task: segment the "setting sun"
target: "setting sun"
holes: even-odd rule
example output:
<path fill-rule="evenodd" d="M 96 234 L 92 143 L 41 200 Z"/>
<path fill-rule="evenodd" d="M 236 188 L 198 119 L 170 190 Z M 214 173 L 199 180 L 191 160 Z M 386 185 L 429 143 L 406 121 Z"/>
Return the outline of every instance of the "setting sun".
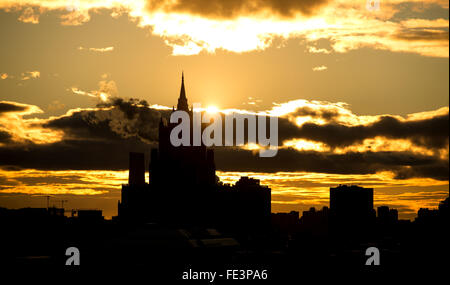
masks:
<path fill-rule="evenodd" d="M 213 106 L 209 106 L 204 110 L 207 112 L 212 114 L 217 113 L 219 112 L 219 108 L 215 106 L 211 105 Z"/>

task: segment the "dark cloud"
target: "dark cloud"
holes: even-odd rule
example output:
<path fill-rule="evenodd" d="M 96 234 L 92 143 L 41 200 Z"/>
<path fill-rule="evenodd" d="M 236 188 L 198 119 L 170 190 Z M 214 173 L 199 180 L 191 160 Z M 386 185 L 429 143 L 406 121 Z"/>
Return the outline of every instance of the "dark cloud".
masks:
<path fill-rule="evenodd" d="M 127 118 L 129 119 L 133 119 L 136 115 L 137 113 L 138 107 L 143 107 L 148 108 L 149 105 L 147 101 L 134 98 L 126 99 L 118 97 L 114 97 L 116 98 L 111 98 L 109 102 L 97 104 L 97 107 L 118 107 L 121 111 L 125 113 Z"/>
<path fill-rule="evenodd" d="M 148 160 L 151 147 L 157 147 L 158 128 L 161 117 L 168 119 L 170 111 L 150 109 L 147 102 L 134 99 L 127 100 L 116 98 L 107 104 L 99 105 L 97 110 L 79 110 L 63 116 L 46 120 L 44 124 L 33 126 L 64 131 L 62 141 L 49 144 L 36 144 L 31 141 L 19 142 L 10 141 L 11 135 L 5 131 L 0 131 L 0 141 L 10 140 L 8 144 L 0 145 L 0 165 L 4 169 L 32 168 L 45 170 L 88 169 L 111 170 L 122 170 L 128 168 L 128 153 L 132 151 L 145 152 Z M 349 152 L 341 155 L 331 152 L 301 151 L 288 148 L 280 149 L 274 158 L 260 158 L 257 153 L 241 149 L 218 147 L 216 151 L 216 164 L 218 170 L 229 171 L 257 171 L 266 172 L 289 171 L 302 171 L 324 173 L 353 174 L 372 174 L 381 171 L 392 171 L 397 179 L 404 179 L 414 177 L 426 177 L 442 180 L 448 180 L 449 163 L 448 159 L 405 151 L 389 152 Z M 448 114 L 427 119 L 412 121 L 402 121 L 390 116 L 381 117 L 378 122 L 365 126 L 348 126 L 331 123 L 320 125 L 307 123 L 299 127 L 285 118 L 279 118 L 279 131 L 280 139 L 302 138 L 323 142 L 333 147 L 350 145 L 375 136 L 384 136 L 388 138 L 403 138 L 412 140 L 416 144 L 432 148 L 441 149 L 448 146 L 448 133 L 449 121 Z M 296 110 L 296 115 L 310 115 L 329 118 L 332 123 L 335 113 L 326 114 L 307 109 Z"/>
<path fill-rule="evenodd" d="M 10 165 L 0 165 L 0 169 L 8 171 L 19 171 L 24 169 L 18 166 Z"/>
<path fill-rule="evenodd" d="M 439 149 L 447 147 L 449 142 L 449 117 L 447 113 L 446 115 L 437 116 L 427 119 L 412 121 L 402 121 L 390 116 L 383 116 L 378 121 L 368 125 L 347 126 L 335 123 L 330 123 L 322 125 L 311 123 L 306 123 L 299 127 L 285 118 L 279 118 L 279 132 L 281 141 L 297 138 L 301 138 L 325 143 L 331 147 L 343 147 L 362 142 L 365 139 L 380 136 L 392 139 L 409 139 L 417 145 L 435 149 Z"/>
<path fill-rule="evenodd" d="M 417 154 L 410 152 L 350 152 L 343 154 L 338 154 L 326 152 L 306 151 L 299 151 L 292 149 L 280 149 L 275 157 L 269 158 L 262 158 L 250 151 L 233 149 L 217 148 L 215 153 L 217 169 L 225 171 L 251 171 L 260 172 L 299 171 L 326 173 L 349 174 L 372 174 L 382 171 L 392 171 L 395 175 L 395 179 L 403 179 L 415 177 L 424 177 L 433 178 L 439 180 L 449 180 L 449 161 L 440 159 L 439 157 Z"/>
<path fill-rule="evenodd" d="M 449 39 L 449 32 L 444 30 L 434 30 L 414 29 L 406 29 L 408 30 L 403 30 L 395 35 L 394 37 L 398 39 L 410 41 L 448 41 Z"/>
<path fill-rule="evenodd" d="M 0 143 L 6 143 L 10 142 L 12 137 L 8 132 L 0 130 Z"/>
<path fill-rule="evenodd" d="M 65 116 L 54 119 L 45 124 L 44 127 L 56 129 L 64 130 L 66 137 L 73 139 L 76 138 L 81 138 L 89 140 L 107 139 L 130 138 L 136 138 L 147 143 L 155 142 L 157 140 L 159 123 L 161 116 L 168 118 L 169 114 L 167 111 L 157 110 L 149 108 L 147 102 L 143 100 L 131 99 L 113 98 L 110 102 L 97 105 L 101 109 L 95 110 L 82 110 L 75 112 L 69 116 Z"/>
<path fill-rule="evenodd" d="M 0 147 L 0 155 L 1 159 L 0 164 L 7 166 L 5 170 L 20 168 L 30 168 L 44 170 L 120 170 L 128 169 L 128 153 L 132 151 L 149 153 L 151 146 L 140 141 L 134 138 L 125 140 L 121 139 L 96 141 L 74 140 L 64 140 L 60 142 L 51 144 L 35 144 L 8 146 Z"/>
<path fill-rule="evenodd" d="M 163 8 L 165 10 L 169 12 L 186 12 L 208 17 L 221 18 L 236 18 L 234 17 L 249 15 L 268 10 L 269 11 L 284 17 L 291 17 L 298 13 L 301 13 L 307 15 L 311 14 L 317 9 L 329 1 L 327 0 L 179 0 L 173 3 L 173 1 L 161 0 L 147 0 L 147 9 L 151 11 Z"/>
<path fill-rule="evenodd" d="M 120 139 L 120 135 L 112 131 L 109 125 L 110 120 L 106 119 L 102 121 L 94 121 L 90 118 L 92 117 L 96 118 L 96 114 L 104 112 L 101 110 L 93 111 L 83 110 L 72 113 L 70 116 L 64 116 L 54 119 L 53 119 L 42 125 L 41 127 L 64 131 L 65 140 L 76 140 L 93 141 L 100 140 L 104 141 L 111 140 L 116 140 Z"/>
<path fill-rule="evenodd" d="M 382 171 L 392 171 L 397 179 L 403 179 L 415 177 L 426 177 L 441 180 L 448 180 L 449 162 L 433 156 L 427 156 L 409 152 L 352 152 L 344 154 L 339 154 L 310 151 L 299 151 L 292 149 L 280 149 L 275 157 L 269 158 L 262 158 L 252 151 L 232 148 L 218 147 L 215 151 L 217 169 L 224 171 L 249 171 L 260 172 L 299 171 L 342 174 L 372 174 Z M 146 144 L 136 139 L 128 139 L 126 140 L 98 141 L 85 141 L 81 140 L 67 141 L 45 145 L 29 145 L 25 147 L 0 147 L 1 164 L 7 165 L 9 170 L 13 166 L 23 168 L 30 168 L 46 170 L 88 169 L 109 170 L 123 170 L 128 168 L 128 155 L 130 151 L 144 152 L 148 160 L 150 148 L 158 146 L 154 144 Z"/>
<path fill-rule="evenodd" d="M 47 184 L 68 184 L 72 183 L 81 184 L 97 184 L 97 181 L 89 181 L 85 180 L 83 176 L 77 175 L 64 175 L 52 174 L 52 176 L 27 176 L 15 177 L 14 180 L 11 179 L 13 183 L 19 182 L 23 185 L 29 186 Z"/>
<path fill-rule="evenodd" d="M 29 108 L 26 106 L 14 104 L 13 102 L 0 102 L 0 115 L 1 113 L 12 112 L 18 112 L 27 110 Z"/>
<path fill-rule="evenodd" d="M 306 106 L 305 107 L 301 107 L 296 109 L 294 112 L 288 114 L 291 116 L 310 116 L 314 118 L 321 118 L 327 121 L 330 121 L 340 116 L 340 113 L 336 110 L 316 109 Z"/>
<path fill-rule="evenodd" d="M 49 144 L 36 144 L 30 141 L 12 143 L 0 147 L 0 163 L 4 169 L 30 168 L 50 170 L 69 169 L 126 169 L 128 165 L 128 155 L 129 151 L 149 152 L 151 147 L 155 145 L 157 137 L 157 129 L 161 115 L 160 111 L 148 108 L 148 104 L 143 101 L 119 99 L 114 99 L 111 103 L 98 107 L 112 107 L 94 110 L 81 110 L 59 117 L 53 118 L 42 124 L 35 123 L 32 127 L 64 131 L 64 135 L 61 141 Z M 10 139 L 10 134 L 2 131 L 0 135 L 0 141 Z"/>
<path fill-rule="evenodd" d="M 112 129 L 123 137 L 135 136 L 141 139 L 145 142 L 153 142 L 157 140 L 158 136 L 158 128 L 161 117 L 162 117 L 168 120 L 170 112 L 166 110 L 158 110 L 149 108 L 149 104 L 145 100 L 133 99 L 126 100 L 121 98 L 113 98 L 110 103 L 106 104 L 107 106 L 111 106 L 123 113 L 125 115 L 126 121 L 121 117 L 117 118 L 117 113 L 114 113 L 109 124 Z M 97 121 L 102 119 L 96 113 Z M 95 118 L 91 117 L 94 122 Z M 100 108 L 103 105 L 99 105 Z"/>

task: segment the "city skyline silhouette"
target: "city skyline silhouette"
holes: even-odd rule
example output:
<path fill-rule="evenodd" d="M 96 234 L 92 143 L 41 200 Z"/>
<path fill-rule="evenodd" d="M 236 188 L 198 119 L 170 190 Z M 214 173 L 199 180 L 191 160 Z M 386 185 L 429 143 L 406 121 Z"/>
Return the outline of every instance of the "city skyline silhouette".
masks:
<path fill-rule="evenodd" d="M 101 209 L 76 209 L 67 214 L 64 205 L 68 200 L 60 200 L 62 207 L 51 206 L 47 195 L 47 208 L 0 209 L 0 222 L 5 231 L 0 242 L 3 255 L 0 261 L 3 266 L 16 267 L 62 268 L 73 264 L 89 268 L 121 268 L 125 270 L 143 267 L 156 276 L 175 281 L 187 279 L 215 278 L 227 280 L 238 274 L 225 267 L 230 263 L 244 264 L 252 270 L 246 273 L 253 278 L 264 276 L 272 281 L 294 279 L 296 267 L 312 270 L 327 268 L 334 270 L 356 270 L 362 272 L 390 272 L 408 270 L 416 267 L 437 270 L 445 265 L 438 262 L 438 256 L 448 251 L 446 227 L 449 221 L 449 197 L 440 202 L 438 209 L 420 208 L 414 221 L 399 219 L 398 211 L 387 206 L 374 207 L 374 189 L 344 184 L 329 188 L 329 203 L 321 209 L 311 208 L 301 214 L 297 211 L 273 213 L 271 209 L 271 189 L 254 178 L 242 176 L 234 185 L 223 183 L 216 174 L 214 149 L 204 146 L 173 146 L 169 138 L 171 130 L 178 124 L 160 119 L 157 147 L 150 149 L 149 180 L 146 179 L 145 152 L 129 152 L 128 183 L 122 185 L 117 215 L 111 219 L 104 219 Z M 183 76 L 178 106 L 171 111 L 184 110 L 193 114 L 188 105 Z M 84 257 L 75 262 L 65 252 Z M 207 274 L 201 270 L 214 270 Z"/>
<path fill-rule="evenodd" d="M 128 284 L 135 278 L 147 283 L 244 283 L 303 284 L 311 275 L 317 283 L 344 276 L 346 282 L 361 273 L 364 279 L 388 282 L 395 276 L 404 282 L 415 274 L 429 278 L 442 276 L 449 264 L 444 258 L 449 254 L 448 235 L 450 107 L 449 2 L 438 0 L 415 1 L 231 0 L 0 0 L 0 189 L 0 273 L 18 271 L 38 282 L 32 270 L 49 277 L 62 270 L 68 278 L 85 273 L 104 278 L 124 275 Z"/>
<path fill-rule="evenodd" d="M 221 180 L 234 184 L 238 179 L 236 175 L 261 177 L 277 194 L 272 206 L 275 212 L 304 211 L 311 207 L 319 208 L 327 204 L 327 189 L 344 181 L 351 184 L 364 184 L 375 186 L 375 206 L 387 205 L 398 209 L 400 218 L 415 219 L 418 209 L 437 205 L 447 194 L 446 184 L 448 166 L 444 159 L 428 158 L 402 150 L 397 152 L 378 150 L 372 151 L 370 146 L 363 152 L 348 150 L 340 155 L 339 147 L 332 152 L 322 145 L 314 145 L 309 141 L 296 142 L 296 136 L 310 136 L 313 140 L 324 140 L 331 146 L 351 143 L 365 137 L 380 134 L 403 137 L 411 132 L 413 140 L 423 141 L 438 148 L 448 142 L 448 136 L 438 130 L 448 125 L 448 116 L 442 115 L 424 119 L 402 122 L 393 117 L 383 117 L 371 125 L 363 127 L 337 127 L 332 123 L 324 125 L 308 123 L 301 127 L 293 125 L 286 117 L 278 115 L 279 127 L 279 152 L 273 160 L 258 159 L 253 155 L 258 146 L 250 145 L 239 148 L 216 148 L 215 152 L 217 174 Z M 111 201 L 120 197 L 117 187 L 127 179 L 128 152 L 146 152 L 157 144 L 159 125 L 162 121 L 168 122 L 171 112 L 175 107 L 155 107 L 142 100 L 116 98 L 110 103 L 97 105 L 100 109 L 88 112 L 80 111 L 45 124 L 53 131 L 63 130 L 76 136 L 83 134 L 93 138 L 71 140 L 67 138 L 59 142 L 37 146 L 30 145 L 25 153 L 18 147 L 14 147 L 14 142 L 5 141 L 4 148 L 0 149 L 3 166 L 3 190 L 0 195 L 3 207 L 43 207 L 49 198 L 53 206 L 63 200 L 73 209 L 101 209 L 108 219 L 117 215 L 117 205 Z M 315 116 L 329 120 L 341 115 L 311 105 L 297 108 L 297 115 Z M 2 104 L 3 115 L 8 118 L 9 114 L 26 111 L 32 107 L 15 105 L 11 102 Z M 290 181 L 295 188 L 316 192 L 315 194 L 298 196 L 288 191 L 277 181 Z M 180 99 L 189 111 L 184 82 L 184 74 L 182 74 L 182 86 L 179 90 Z M 147 154 L 145 158 L 147 170 L 150 158 Z M 223 116 L 227 111 L 215 110 Z M 44 177 L 54 177 L 54 182 Z M 129 149 L 124 152 L 123 147 Z"/>

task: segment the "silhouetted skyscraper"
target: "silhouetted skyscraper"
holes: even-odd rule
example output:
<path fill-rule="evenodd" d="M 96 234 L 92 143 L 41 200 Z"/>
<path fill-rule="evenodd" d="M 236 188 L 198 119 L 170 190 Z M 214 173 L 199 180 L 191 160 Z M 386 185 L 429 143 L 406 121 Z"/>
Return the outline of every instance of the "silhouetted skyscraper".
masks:
<path fill-rule="evenodd" d="M 182 80 L 180 92 L 180 95 L 178 99 L 177 110 L 182 110 L 188 112 L 189 112 L 189 108 L 186 95 L 184 83 L 184 73 L 182 73 Z"/>
<path fill-rule="evenodd" d="M 208 148 L 202 143 L 198 146 L 188 146 L 173 146 L 170 140 L 171 131 L 179 124 L 167 122 L 161 118 L 159 128 L 158 149 L 151 149 L 149 172 L 150 182 L 145 184 L 144 173 L 144 154 L 130 153 L 130 162 L 129 185 L 122 185 L 122 200 L 118 204 L 119 219 L 130 221 L 147 221 L 182 224 L 225 225 L 229 228 L 252 229 L 260 229 L 270 224 L 271 202 L 271 191 L 269 187 L 259 185 L 259 180 L 246 177 L 242 177 L 234 186 L 218 184 L 215 172 L 214 150 Z M 191 119 L 191 141 L 193 137 L 193 110 L 189 110 L 186 94 L 183 74 L 181 88 L 176 111 L 187 111 Z M 202 124 L 201 129 L 208 125 Z"/>
<path fill-rule="evenodd" d="M 145 158 L 143 153 L 141 153 L 131 152 L 129 156 L 129 179 L 128 181 L 129 185 L 144 185 L 145 183 Z"/>
<path fill-rule="evenodd" d="M 155 185 L 165 185 L 166 187 L 175 186 L 192 187 L 211 185 L 215 185 L 215 174 L 214 153 L 212 149 L 207 150 L 203 143 L 199 146 L 192 146 L 193 130 L 192 126 L 193 118 L 193 112 L 188 108 L 184 82 L 184 75 L 181 84 L 180 96 L 178 99 L 177 110 L 188 112 L 191 124 L 191 146 L 184 146 L 174 147 L 170 140 L 171 131 L 179 124 L 167 122 L 161 119 L 159 127 L 159 150 L 155 149 L 151 151 L 150 172 L 150 184 Z M 203 123 L 202 128 L 206 126 Z M 173 179 L 175 175 L 177 179 Z"/>
<path fill-rule="evenodd" d="M 339 185 L 338 187 L 330 188 L 330 210 L 333 226 L 341 227 L 345 226 L 345 230 L 357 231 L 366 227 L 373 222 L 375 215 L 373 207 L 373 188 L 365 188 L 353 185 L 349 186 L 345 185 Z"/>
<path fill-rule="evenodd" d="M 334 188 L 330 188 L 330 210 L 337 215 L 344 216 L 350 216 L 357 215 L 364 216 L 373 214 L 373 188 L 365 188 L 353 185 L 349 186 L 345 185 L 341 185 Z"/>

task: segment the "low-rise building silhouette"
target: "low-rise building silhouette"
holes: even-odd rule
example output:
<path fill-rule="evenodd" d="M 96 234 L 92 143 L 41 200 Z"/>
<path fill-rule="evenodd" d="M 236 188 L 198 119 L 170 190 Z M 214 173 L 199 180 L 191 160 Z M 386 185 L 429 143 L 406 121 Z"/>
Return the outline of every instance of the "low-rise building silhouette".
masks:
<path fill-rule="evenodd" d="M 82 221 L 91 222 L 96 222 L 103 221 L 104 219 L 102 212 L 102 210 L 94 209 L 80 209 L 78 210 L 77 211 L 77 218 Z"/>
<path fill-rule="evenodd" d="M 378 221 L 382 224 L 394 224 L 398 222 L 398 211 L 395 209 L 391 209 L 387 206 L 379 206 L 377 209 L 377 217 Z"/>

